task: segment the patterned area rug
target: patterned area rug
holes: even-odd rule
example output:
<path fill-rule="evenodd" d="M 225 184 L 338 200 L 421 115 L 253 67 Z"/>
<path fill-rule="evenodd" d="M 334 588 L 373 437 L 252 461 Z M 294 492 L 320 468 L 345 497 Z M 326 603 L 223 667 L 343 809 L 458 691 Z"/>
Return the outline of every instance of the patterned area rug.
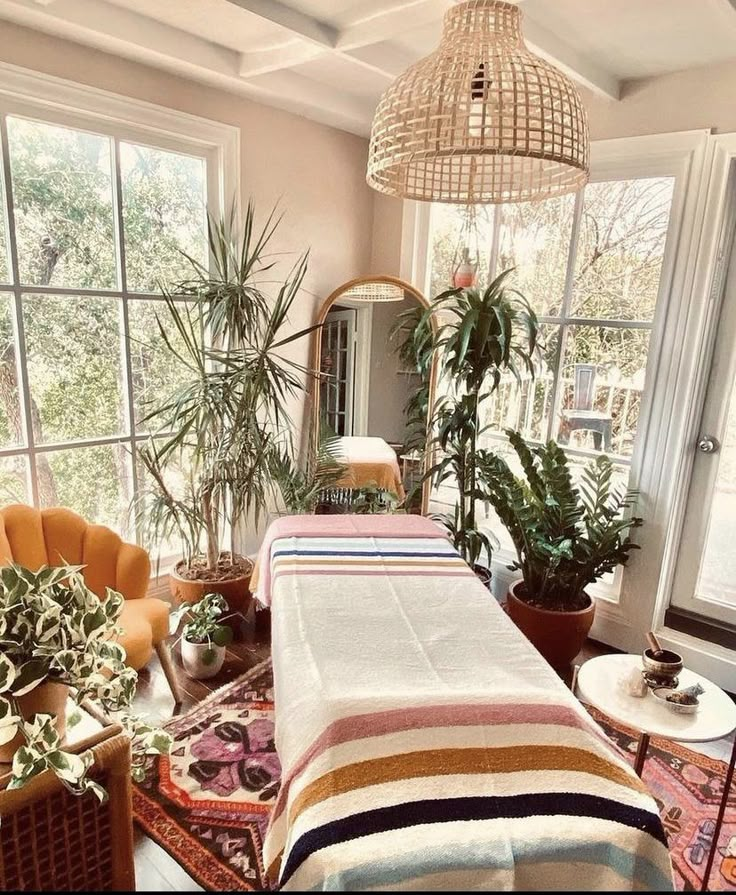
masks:
<path fill-rule="evenodd" d="M 167 725 L 175 738 L 171 756 L 150 758 L 144 782 L 134 788 L 134 817 L 147 833 L 208 890 L 261 890 L 267 887 L 262 858 L 262 844 L 269 812 L 277 791 L 280 771 L 273 744 L 273 700 L 270 662 L 265 662 L 238 680 L 217 691 L 191 711 Z M 679 889 L 699 889 L 712 835 L 726 770 L 725 764 L 672 743 L 654 739 L 651 744 L 643 777 L 659 804 L 668 837 Z M 731 797 L 710 880 L 710 891 L 736 891 L 736 792 Z M 636 734 L 592 712 L 633 764 L 636 747 Z"/>
<path fill-rule="evenodd" d="M 258 891 L 268 888 L 262 858 L 262 844 L 270 809 L 278 790 L 280 768 L 274 747 L 272 676 L 269 660 L 214 693 L 188 713 L 171 721 L 166 727 L 175 737 L 170 756 L 152 756 L 147 764 L 145 781 L 133 788 L 134 817 L 148 835 L 162 847 L 205 889 Z"/>

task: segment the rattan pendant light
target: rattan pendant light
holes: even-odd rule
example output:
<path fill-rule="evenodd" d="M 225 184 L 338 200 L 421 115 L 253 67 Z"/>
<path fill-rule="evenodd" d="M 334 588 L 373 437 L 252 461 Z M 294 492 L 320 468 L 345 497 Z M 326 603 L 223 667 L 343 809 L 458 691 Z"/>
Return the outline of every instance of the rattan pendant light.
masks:
<path fill-rule="evenodd" d="M 522 39 L 520 11 L 515 4 L 496 0 L 466 0 L 446 12 L 442 39 L 436 51 L 403 73 L 383 95 L 374 117 L 369 154 L 367 182 L 380 192 L 408 199 L 462 204 L 519 202 L 545 199 L 577 190 L 587 182 L 589 169 L 589 141 L 587 121 L 578 93 L 569 78 L 527 49 Z"/>
<path fill-rule="evenodd" d="M 367 281 L 352 286 L 343 293 L 343 297 L 354 301 L 377 302 L 381 302 L 402 301 L 405 296 L 402 288 L 394 284 L 377 281 Z"/>

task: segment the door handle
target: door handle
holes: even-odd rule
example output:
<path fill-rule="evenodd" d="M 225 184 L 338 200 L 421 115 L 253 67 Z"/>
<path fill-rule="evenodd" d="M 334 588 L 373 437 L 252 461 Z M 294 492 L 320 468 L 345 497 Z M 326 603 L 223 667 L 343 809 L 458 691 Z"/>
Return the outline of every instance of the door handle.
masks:
<path fill-rule="evenodd" d="M 698 439 L 697 446 L 698 450 L 706 454 L 713 454 L 718 452 L 720 448 L 720 442 L 713 436 L 705 434 Z"/>

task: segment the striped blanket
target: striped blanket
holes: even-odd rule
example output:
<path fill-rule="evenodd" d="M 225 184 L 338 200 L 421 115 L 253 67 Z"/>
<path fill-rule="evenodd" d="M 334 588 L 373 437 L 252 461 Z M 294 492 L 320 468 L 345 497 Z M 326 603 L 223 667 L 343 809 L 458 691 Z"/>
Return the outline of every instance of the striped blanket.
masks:
<path fill-rule="evenodd" d="M 313 537 L 278 538 L 270 546 L 277 745 L 285 775 L 263 849 L 271 877 L 285 890 L 478 889 L 530 889 L 671 890 L 671 867 L 656 806 L 646 789 L 569 692 L 508 619 L 443 538 Z"/>

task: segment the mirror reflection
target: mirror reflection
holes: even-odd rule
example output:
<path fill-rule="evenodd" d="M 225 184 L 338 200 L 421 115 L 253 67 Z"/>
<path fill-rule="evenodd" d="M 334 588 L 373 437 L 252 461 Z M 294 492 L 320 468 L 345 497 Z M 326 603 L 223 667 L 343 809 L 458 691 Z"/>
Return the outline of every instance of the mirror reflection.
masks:
<path fill-rule="evenodd" d="M 404 282 L 388 276 L 354 281 L 335 291 L 323 306 L 318 341 L 319 376 L 317 402 L 317 438 L 323 443 L 330 439 L 347 472 L 333 491 L 336 503 L 349 503 L 354 510 L 375 511 L 400 507 L 420 513 L 422 506 L 421 476 L 423 467 L 431 371 L 430 361 L 417 346 L 415 331 L 427 305 L 420 293 Z M 376 507 L 362 507 L 366 501 L 375 501 Z"/>

